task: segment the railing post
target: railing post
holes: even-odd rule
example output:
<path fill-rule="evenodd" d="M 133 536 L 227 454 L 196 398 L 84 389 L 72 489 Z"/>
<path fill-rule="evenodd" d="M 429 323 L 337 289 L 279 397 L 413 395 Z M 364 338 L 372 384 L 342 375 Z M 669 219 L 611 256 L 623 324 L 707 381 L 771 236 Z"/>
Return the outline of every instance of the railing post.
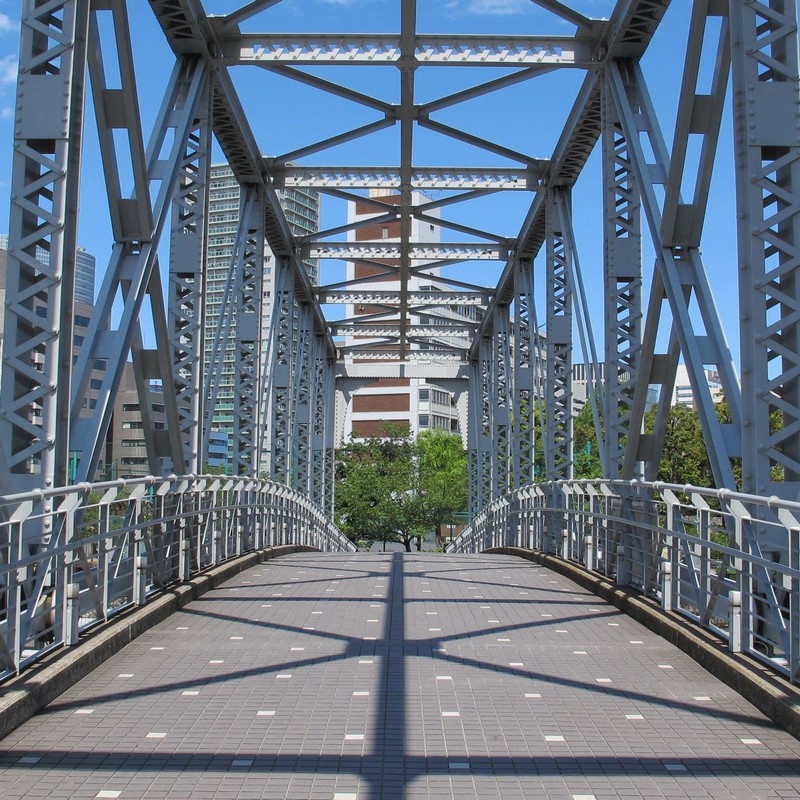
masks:
<path fill-rule="evenodd" d="M 661 603 L 663 611 L 672 611 L 673 605 L 672 599 L 673 595 L 672 564 L 670 561 L 663 561 L 660 563 L 661 581 L 661 595 L 662 593 Z"/>
<path fill-rule="evenodd" d="M 616 580 L 617 585 L 627 585 L 630 581 L 630 574 L 629 565 L 627 560 L 626 549 L 624 545 L 618 545 L 616 553 L 617 557 Z"/>
<path fill-rule="evenodd" d="M 185 532 L 182 528 L 180 543 L 180 557 L 179 580 L 185 582 L 189 580 L 191 575 L 191 542 L 186 537 Z"/>
<path fill-rule="evenodd" d="M 215 566 L 221 564 L 221 547 L 222 533 L 219 529 L 215 527 L 212 539 L 212 561 Z"/>
<path fill-rule="evenodd" d="M 69 583 L 66 587 L 66 597 L 64 621 L 64 642 L 66 646 L 72 646 L 77 644 L 79 636 L 80 596 L 80 588 L 78 583 Z"/>
<path fill-rule="evenodd" d="M 728 595 L 729 607 L 729 650 L 732 652 L 742 652 L 742 593 L 737 590 L 731 590 Z"/>
<path fill-rule="evenodd" d="M 570 531 L 566 528 L 561 529 L 561 544 L 560 551 L 561 557 L 565 560 L 569 560 L 570 550 Z"/>
<path fill-rule="evenodd" d="M 585 566 L 588 571 L 593 571 L 595 567 L 594 562 L 594 542 L 592 534 L 584 534 L 584 562 Z"/>
<path fill-rule="evenodd" d="M 145 604 L 146 594 L 146 585 L 147 557 L 136 554 L 135 560 L 134 577 L 134 604 L 141 606 Z M 139 547 L 137 547 L 137 553 L 139 552 Z"/>

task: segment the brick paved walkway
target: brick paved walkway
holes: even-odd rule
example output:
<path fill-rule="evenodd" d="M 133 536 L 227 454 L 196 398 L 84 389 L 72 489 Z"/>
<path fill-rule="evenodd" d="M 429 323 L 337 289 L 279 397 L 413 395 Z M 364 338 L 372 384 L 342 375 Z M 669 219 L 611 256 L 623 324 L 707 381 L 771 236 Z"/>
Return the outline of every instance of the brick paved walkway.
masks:
<path fill-rule="evenodd" d="M 285 798 L 335 800 L 422 798 L 555 798 L 573 800 L 620 798 L 800 798 L 800 742 L 775 728 L 749 704 L 664 641 L 562 577 L 513 557 L 375 554 L 302 554 L 275 559 L 240 575 L 150 631 L 0 743 L 0 798 Z"/>

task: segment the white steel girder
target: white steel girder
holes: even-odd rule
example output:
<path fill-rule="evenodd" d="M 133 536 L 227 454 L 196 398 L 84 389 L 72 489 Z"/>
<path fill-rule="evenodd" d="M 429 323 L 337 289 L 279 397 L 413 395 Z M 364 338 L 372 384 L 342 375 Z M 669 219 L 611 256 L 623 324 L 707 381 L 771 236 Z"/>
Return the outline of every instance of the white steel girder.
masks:
<path fill-rule="evenodd" d="M 114 7 L 116 53 L 110 54 L 119 66 L 124 90 L 108 88 L 96 21 L 92 25 L 94 46 L 90 52 L 89 64 L 115 243 L 91 321 L 74 370 L 70 433 L 71 447 L 81 453 L 76 476 L 81 481 L 92 477 L 101 454 L 113 410 L 113 404 L 128 354 L 132 353 L 150 469 L 155 474 L 186 471 L 166 314 L 157 255 L 158 245 L 167 221 L 170 202 L 181 190 L 181 162 L 197 127 L 197 121 L 206 83 L 207 71 L 204 62 L 192 58 L 176 64 L 146 151 L 141 133 L 130 37 L 124 3 Z M 120 195 L 120 163 L 114 136 L 116 130 L 126 131 L 135 189 L 129 199 Z M 149 416 L 148 381 L 159 381 L 163 391 L 167 426 L 158 431 Z M 96 407 L 90 416 L 79 417 L 92 372 L 101 361 L 105 367 Z M 145 298 L 149 298 L 156 346 L 148 350 L 141 345 L 140 316 Z M 118 324 L 112 328 L 112 307 L 120 295 L 124 303 Z"/>
<path fill-rule="evenodd" d="M 562 190 L 549 190 L 547 201 L 546 276 L 547 313 L 546 324 L 547 335 L 546 344 L 547 361 L 545 375 L 546 410 L 543 437 L 545 452 L 546 475 L 548 480 L 568 479 L 572 478 L 573 458 L 572 403 L 573 284 L 571 276 L 571 253 L 566 243 L 557 194 Z"/>
<path fill-rule="evenodd" d="M 202 458 L 203 406 L 203 332 L 205 289 L 205 273 L 208 197 L 211 160 L 211 123 L 210 92 L 208 87 L 198 106 L 196 126 L 187 138 L 187 145 L 181 161 L 181 174 L 172 203 L 168 303 L 169 332 L 174 381 L 186 467 L 190 473 L 198 474 L 204 465 Z"/>
<path fill-rule="evenodd" d="M 547 64 L 552 66 L 591 68 L 595 62 L 596 36 L 523 36 L 423 35 L 414 33 L 413 58 L 421 65 L 480 66 L 526 66 Z M 372 64 L 397 65 L 403 54 L 402 37 L 376 34 L 245 34 L 232 32 L 225 35 L 221 43 L 221 57 L 227 65 L 268 64 L 314 65 L 319 64 Z"/>
<path fill-rule="evenodd" d="M 18 492 L 38 487 L 66 484 L 69 453 L 68 429 L 73 317 L 72 298 L 76 247 L 80 152 L 82 139 L 86 49 L 88 41 L 89 0 L 42 3 L 26 0 L 22 5 L 21 34 L 11 191 L 11 216 L 9 233 L 0 429 L 2 451 L 0 485 L 3 492 Z M 42 250 L 50 257 L 47 265 L 37 257 Z"/>
<path fill-rule="evenodd" d="M 604 409 L 606 461 L 610 477 L 620 477 L 624 459 L 624 445 L 631 419 L 633 393 L 638 381 L 642 342 L 642 252 L 640 218 L 640 198 L 626 138 L 608 90 L 604 88 L 602 105 L 603 121 L 602 143 L 603 167 L 604 241 L 605 405 Z"/>
<path fill-rule="evenodd" d="M 534 442 L 536 399 L 541 397 L 541 363 L 536 346 L 536 316 L 533 286 L 533 260 L 521 259 L 516 262 L 515 282 L 513 372 L 512 459 L 512 487 L 516 489 L 534 482 Z"/>
<path fill-rule="evenodd" d="M 793 0 L 755 0 L 731 4 L 732 63 L 738 224 L 743 420 L 742 491 L 798 499 L 800 493 L 800 280 L 800 95 L 798 91 L 798 7 Z M 782 426 L 770 425 L 770 416 L 781 417 Z"/>
<path fill-rule="evenodd" d="M 252 208 L 244 234 L 243 245 L 238 261 L 240 265 L 233 298 L 235 327 L 234 397 L 233 460 L 234 475 L 257 475 L 259 471 L 258 437 L 260 404 L 261 370 L 262 366 L 261 349 L 263 326 L 262 318 L 264 302 L 264 217 L 263 192 L 256 186 L 246 189 L 251 196 L 244 203 Z"/>
<path fill-rule="evenodd" d="M 645 477 L 654 477 L 660 457 L 668 399 L 671 394 L 679 351 L 685 360 L 715 479 L 720 486 L 734 486 L 731 459 L 742 454 L 735 427 L 719 422 L 704 368 L 710 366 L 718 373 L 733 421 L 740 420 L 740 393 L 738 381 L 698 247 L 665 244 L 661 225 L 663 210 L 655 190 L 657 184 L 666 183 L 670 170 L 669 156 L 638 65 L 613 63 L 608 68 L 608 83 L 628 144 L 632 164 L 641 192 L 642 204 L 655 246 L 658 277 L 653 280 L 650 304 L 643 341 L 643 359 L 633 404 L 633 410 L 623 475 L 632 478 L 637 460 L 645 463 Z M 662 384 L 659 418 L 653 435 L 640 437 L 646 391 L 650 384 Z M 666 299 L 673 320 L 668 353 L 657 359 L 654 352 L 660 315 L 657 311 L 661 297 Z M 653 154 L 654 163 L 649 163 L 645 154 L 645 140 Z M 698 306 L 699 321 L 689 308 L 692 301 Z"/>

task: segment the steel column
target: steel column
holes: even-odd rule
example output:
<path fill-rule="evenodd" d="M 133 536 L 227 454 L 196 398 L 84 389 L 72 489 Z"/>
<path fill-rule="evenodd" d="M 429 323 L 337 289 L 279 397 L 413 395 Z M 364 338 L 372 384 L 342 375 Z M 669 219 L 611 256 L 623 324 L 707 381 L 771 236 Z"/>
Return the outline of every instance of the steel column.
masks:
<path fill-rule="evenodd" d="M 572 477 L 573 463 L 572 385 L 573 293 L 571 276 L 570 255 L 561 226 L 557 194 L 560 190 L 550 189 L 548 193 L 547 202 L 546 270 L 547 290 L 546 348 L 547 358 L 545 385 L 546 389 L 546 406 L 544 440 L 547 480 L 568 479 Z"/>
<path fill-rule="evenodd" d="M 181 434 L 185 453 L 185 462 L 188 472 L 198 474 L 205 465 L 202 459 L 202 433 L 203 331 L 205 288 L 203 267 L 205 263 L 211 142 L 210 93 L 206 88 L 205 96 L 200 100 L 193 129 L 187 137 L 186 146 L 181 158 L 181 171 L 172 203 L 168 303 L 169 336 Z"/>
<path fill-rule="evenodd" d="M 489 406 L 491 410 L 491 488 L 489 497 L 492 500 L 507 493 L 511 486 L 510 422 L 513 393 L 513 367 L 511 359 L 510 326 L 510 307 L 506 305 L 498 308 L 495 319 L 491 358 L 493 403 Z"/>
<path fill-rule="evenodd" d="M 646 322 L 640 378 L 634 396 L 631 430 L 624 465 L 625 477 L 633 476 L 638 460 L 644 461 L 646 478 L 655 477 L 663 443 L 664 421 L 657 421 L 655 434 L 649 439 L 639 436 L 644 410 L 644 396 L 650 384 L 662 384 L 661 410 L 663 419 L 672 389 L 679 351 L 686 363 L 715 481 L 719 487 L 735 487 L 731 459 L 741 455 L 739 428 L 741 396 L 737 376 L 698 247 L 666 243 L 662 232 L 663 206 L 659 203 L 656 186 L 666 184 L 670 169 L 670 159 L 638 65 L 613 62 L 608 68 L 608 81 L 627 141 L 656 253 L 656 266 L 659 276 L 652 284 L 650 307 Z M 661 357 L 654 355 L 660 314 L 652 312 L 660 307 L 662 297 L 667 300 L 672 319 L 669 352 Z M 713 369 L 717 374 L 730 410 L 733 425 L 724 425 L 720 422 L 706 375 L 706 368 Z M 648 162 L 644 142 L 652 153 L 653 163 Z"/>
<path fill-rule="evenodd" d="M 602 128 L 604 241 L 605 401 L 603 415 L 605 426 L 606 464 L 612 478 L 621 476 L 624 457 L 624 441 L 630 427 L 633 393 L 638 380 L 642 329 L 642 285 L 640 199 L 627 141 L 608 89 L 604 86 L 602 107 L 603 113 Z"/>
<path fill-rule="evenodd" d="M 243 237 L 243 247 L 238 259 L 239 271 L 235 285 L 234 305 L 235 311 L 233 323 L 235 327 L 233 463 L 234 474 L 253 475 L 258 472 L 258 442 L 256 433 L 259 428 L 260 397 L 259 399 L 261 356 L 264 260 L 264 217 L 263 194 L 258 187 L 251 186 L 243 188 L 250 196 L 244 204 L 253 208 Z"/>
<path fill-rule="evenodd" d="M 77 219 L 89 13 L 89 0 L 42 3 L 35 0 L 24 0 L 22 11 L 9 233 L 0 429 L 2 448 L 0 487 L 6 493 L 66 484 L 69 453 L 70 380 L 72 371 L 74 270 L 77 241 Z"/>
<path fill-rule="evenodd" d="M 297 307 L 291 288 L 290 266 L 286 258 L 276 257 L 273 275 L 273 286 L 272 313 L 270 329 L 270 372 L 268 380 L 269 410 L 269 426 L 266 432 L 268 440 L 269 476 L 279 483 L 285 484 L 289 483 L 291 458 L 289 437 L 293 419 L 293 388 L 295 360 Z"/>
<path fill-rule="evenodd" d="M 744 492 L 797 499 L 800 492 L 800 297 L 800 128 L 800 97 L 798 93 L 798 12 L 796 0 L 730 0 L 738 225 L 743 419 L 742 483 Z M 780 431 L 770 420 L 776 416 L 781 418 Z"/>
<path fill-rule="evenodd" d="M 313 377 L 315 360 L 313 350 L 315 342 L 313 332 L 310 328 L 308 310 L 307 306 L 296 304 L 292 339 L 294 344 L 292 371 L 292 413 L 290 459 L 291 464 L 289 485 L 307 496 L 310 492 L 311 462 L 312 410 Z"/>
<path fill-rule="evenodd" d="M 511 422 L 512 454 L 512 488 L 517 489 L 534 481 L 534 444 L 536 387 L 541 367 L 535 345 L 536 332 L 533 287 L 533 261 L 529 259 L 519 259 L 515 266 L 514 336 L 513 369 L 513 418 Z"/>
<path fill-rule="evenodd" d="M 154 127 L 154 133 L 145 153 L 138 118 L 138 105 L 127 21 L 123 4 L 114 7 L 118 50 L 115 56 L 123 75 L 124 92 L 107 87 L 100 47 L 95 48 L 89 61 L 111 214 L 115 243 L 95 309 L 74 372 L 70 436 L 74 449 L 81 448 L 76 480 L 86 480 L 92 476 L 103 449 L 117 391 L 129 352 L 133 353 L 148 456 L 152 471 L 184 471 L 184 454 L 170 352 L 167 319 L 157 258 L 158 245 L 167 220 L 169 207 L 179 181 L 181 158 L 193 133 L 206 79 L 205 63 L 191 59 L 177 63 Z M 115 130 L 126 131 L 135 182 L 133 197 L 121 198 Z M 156 430 L 148 415 L 149 401 L 146 381 L 161 382 L 167 422 L 165 430 Z M 91 416 L 79 417 L 89 380 L 100 361 L 105 367 L 97 404 Z M 140 315 L 146 297 L 149 301 L 156 344 L 152 350 L 141 347 Z M 111 328 L 112 308 L 121 295 L 124 304 L 116 328 Z"/>

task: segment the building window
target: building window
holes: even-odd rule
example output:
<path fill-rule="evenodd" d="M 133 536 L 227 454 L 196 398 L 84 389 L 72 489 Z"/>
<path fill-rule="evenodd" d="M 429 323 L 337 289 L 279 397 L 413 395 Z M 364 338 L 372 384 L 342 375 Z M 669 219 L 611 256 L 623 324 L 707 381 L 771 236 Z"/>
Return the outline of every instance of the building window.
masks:
<path fill-rule="evenodd" d="M 145 442 L 141 439 L 121 439 L 121 447 L 145 447 Z"/>
<path fill-rule="evenodd" d="M 122 408 L 123 412 L 136 412 L 140 411 L 140 405 L 137 403 L 130 403 L 126 404 L 123 404 Z"/>
<path fill-rule="evenodd" d="M 143 429 L 143 422 L 139 421 L 123 421 L 122 426 L 123 429 Z"/>

